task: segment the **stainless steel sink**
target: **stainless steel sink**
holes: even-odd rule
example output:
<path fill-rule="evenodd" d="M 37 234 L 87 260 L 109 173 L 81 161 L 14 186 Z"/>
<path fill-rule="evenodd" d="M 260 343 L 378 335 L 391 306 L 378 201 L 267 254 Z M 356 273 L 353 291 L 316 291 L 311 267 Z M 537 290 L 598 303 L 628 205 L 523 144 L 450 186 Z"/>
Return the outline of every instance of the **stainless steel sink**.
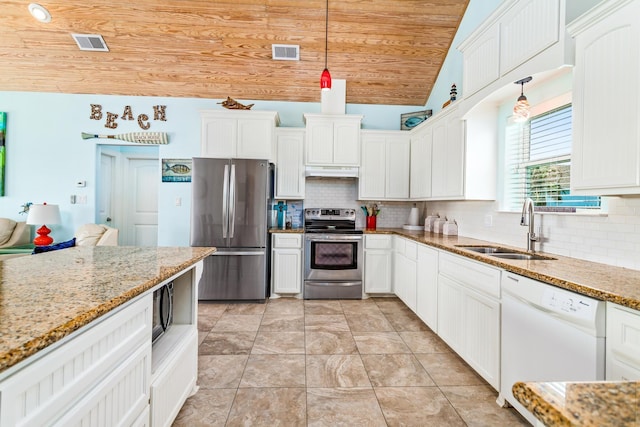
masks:
<path fill-rule="evenodd" d="M 556 258 L 549 257 L 536 254 L 522 253 L 495 253 L 490 256 L 504 259 L 519 260 L 555 260 Z"/>
<path fill-rule="evenodd" d="M 514 250 L 506 248 L 494 246 L 470 246 L 456 245 L 461 249 L 467 250 L 471 251 L 485 254 L 508 253 L 514 253 Z"/>
<path fill-rule="evenodd" d="M 480 253 L 499 258 L 515 260 L 555 260 L 556 258 L 536 254 L 521 252 L 512 249 L 496 246 L 471 246 L 457 245 L 458 248 L 475 252 Z"/>

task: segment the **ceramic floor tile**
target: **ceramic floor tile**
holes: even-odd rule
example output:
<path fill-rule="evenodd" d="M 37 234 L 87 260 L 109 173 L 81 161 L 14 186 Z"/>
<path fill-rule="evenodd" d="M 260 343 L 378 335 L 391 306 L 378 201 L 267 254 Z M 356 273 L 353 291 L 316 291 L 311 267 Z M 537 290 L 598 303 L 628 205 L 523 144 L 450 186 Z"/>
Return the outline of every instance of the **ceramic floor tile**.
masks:
<path fill-rule="evenodd" d="M 306 393 L 304 388 L 240 388 L 237 392 L 226 427 L 245 426 L 258 427 L 263 426 L 270 427 L 279 426 L 302 427 L 306 426 Z"/>
<path fill-rule="evenodd" d="M 198 302 L 198 316 L 205 315 L 220 316 L 226 311 L 228 304 L 217 303 L 207 302 Z"/>
<path fill-rule="evenodd" d="M 384 314 L 391 313 L 411 313 L 411 310 L 400 300 L 396 298 L 374 298 L 374 302 L 378 307 Z"/>
<path fill-rule="evenodd" d="M 250 355 L 245 368 L 240 384 L 240 388 L 261 387 L 305 387 L 305 355 Z"/>
<path fill-rule="evenodd" d="M 354 332 L 387 332 L 394 331 L 393 327 L 382 313 L 378 314 L 359 313 L 357 314 L 345 314 L 346 319 L 351 331 Z"/>
<path fill-rule="evenodd" d="M 479 386 L 455 386 L 441 387 L 440 389 L 468 426 L 495 426 L 497 427 L 526 426 L 530 424 L 512 408 L 501 408 L 495 401 L 497 397 L 497 392 L 487 385 Z"/>
<path fill-rule="evenodd" d="M 349 332 L 349 326 L 344 315 L 343 314 L 331 315 L 313 315 L 305 314 L 305 331 L 308 332 L 328 331 L 341 332 Z"/>
<path fill-rule="evenodd" d="M 259 329 L 261 331 L 271 331 L 304 332 L 304 314 L 272 314 L 266 313 L 263 317 Z"/>
<path fill-rule="evenodd" d="M 360 354 L 379 354 L 402 353 L 410 353 L 411 351 L 402 340 L 397 332 L 354 332 L 353 336 Z"/>
<path fill-rule="evenodd" d="M 228 304 L 225 314 L 244 315 L 260 315 L 264 314 L 267 304 L 265 303 L 237 303 L 233 304 Z"/>
<path fill-rule="evenodd" d="M 383 387 L 374 389 L 387 422 L 387 426 L 405 426 L 409 427 L 440 426 L 453 427 L 466 425 L 446 398 L 437 387 Z"/>
<path fill-rule="evenodd" d="M 339 315 L 343 314 L 342 306 L 338 300 L 305 300 L 304 305 L 305 315 Z"/>
<path fill-rule="evenodd" d="M 210 331 L 221 316 L 221 314 L 199 314 L 198 317 L 197 329 L 201 331 Z"/>
<path fill-rule="evenodd" d="M 258 331 L 260 323 L 262 319 L 262 315 L 240 315 L 228 314 L 224 313 L 218 320 L 212 330 L 217 332 L 226 331 L 240 332 L 247 331 Z"/>
<path fill-rule="evenodd" d="M 362 361 L 359 355 L 308 355 L 306 358 L 306 373 L 307 387 L 321 388 L 342 387 L 370 387 L 371 385 Z"/>
<path fill-rule="evenodd" d="M 354 339 L 351 332 L 322 331 L 316 332 L 311 331 L 305 333 L 305 346 L 306 354 L 324 355 L 335 354 L 357 354 L 358 350 Z"/>
<path fill-rule="evenodd" d="M 227 418 L 236 394 L 236 389 L 201 389 L 196 394 L 188 398 L 178 414 L 173 424 L 173 427 L 221 427 L 226 425 Z"/>
<path fill-rule="evenodd" d="M 304 314 L 304 301 L 300 299 L 290 298 L 280 298 L 276 299 L 271 299 L 267 304 L 265 311 L 265 315 L 270 314 L 284 315 L 285 314 Z"/>
<path fill-rule="evenodd" d="M 452 352 L 449 346 L 445 343 L 432 331 L 401 331 L 399 334 L 403 340 L 411 350 L 413 353 L 448 353 Z"/>
<path fill-rule="evenodd" d="M 237 388 L 240 382 L 248 357 L 248 355 L 202 355 L 198 357 L 198 378 L 197 383 L 201 389 L 216 388 Z"/>
<path fill-rule="evenodd" d="M 415 355 L 430 376 L 438 386 L 463 385 L 483 385 L 487 383 L 455 353 L 432 353 L 430 354 L 417 354 Z"/>
<path fill-rule="evenodd" d="M 257 332 L 210 332 L 205 338 L 199 348 L 199 355 L 220 355 L 249 354 L 253 345 Z"/>
<path fill-rule="evenodd" d="M 422 386 L 434 386 L 435 384 L 418 360 L 411 354 L 362 354 L 362 360 L 367 372 L 373 386 L 393 387 Z"/>
<path fill-rule="evenodd" d="M 206 331 L 198 330 L 198 346 L 200 346 L 204 341 L 209 332 L 210 331 Z"/>
<path fill-rule="evenodd" d="M 431 331 L 414 313 L 410 312 L 399 312 L 393 312 L 385 313 L 386 318 L 392 325 L 396 331 Z"/>
<path fill-rule="evenodd" d="M 305 354 L 305 339 L 304 332 L 285 332 L 259 331 L 256 337 L 254 345 L 251 354 Z"/>
<path fill-rule="evenodd" d="M 342 308 L 345 315 L 352 314 L 360 313 L 375 314 L 383 314 L 378 307 L 372 299 L 368 299 L 366 300 L 341 300 L 340 303 Z"/>
<path fill-rule="evenodd" d="M 386 426 L 385 420 L 373 390 L 369 388 L 307 388 L 307 425 L 311 427 L 357 426 L 382 427 Z"/>

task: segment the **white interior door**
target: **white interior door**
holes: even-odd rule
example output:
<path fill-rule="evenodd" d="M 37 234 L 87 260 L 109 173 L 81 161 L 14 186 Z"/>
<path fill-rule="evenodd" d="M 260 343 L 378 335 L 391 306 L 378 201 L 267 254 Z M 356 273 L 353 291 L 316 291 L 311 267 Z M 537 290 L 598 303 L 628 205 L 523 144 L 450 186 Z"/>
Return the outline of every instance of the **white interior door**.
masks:
<path fill-rule="evenodd" d="M 107 150 L 102 150 L 100 154 L 99 185 L 96 213 L 97 219 L 97 223 L 104 224 L 117 228 L 113 221 L 114 196 L 116 185 L 115 179 L 116 175 L 116 168 L 118 153 Z"/>
<path fill-rule="evenodd" d="M 157 246 L 158 220 L 158 190 L 160 177 L 158 159 L 127 157 L 125 164 L 125 193 L 124 215 L 126 223 L 124 227 L 126 236 L 123 245 L 144 246 Z"/>

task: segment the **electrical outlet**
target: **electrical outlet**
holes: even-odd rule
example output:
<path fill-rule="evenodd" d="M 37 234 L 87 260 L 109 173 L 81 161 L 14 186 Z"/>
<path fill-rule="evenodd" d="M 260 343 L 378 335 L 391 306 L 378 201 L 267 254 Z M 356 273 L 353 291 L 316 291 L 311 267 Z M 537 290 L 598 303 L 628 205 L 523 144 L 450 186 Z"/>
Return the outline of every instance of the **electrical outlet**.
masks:
<path fill-rule="evenodd" d="M 492 225 L 492 215 L 488 214 L 484 216 L 484 226 L 487 227 L 491 227 Z"/>
<path fill-rule="evenodd" d="M 175 206 L 181 206 L 182 201 L 180 196 L 175 199 Z"/>

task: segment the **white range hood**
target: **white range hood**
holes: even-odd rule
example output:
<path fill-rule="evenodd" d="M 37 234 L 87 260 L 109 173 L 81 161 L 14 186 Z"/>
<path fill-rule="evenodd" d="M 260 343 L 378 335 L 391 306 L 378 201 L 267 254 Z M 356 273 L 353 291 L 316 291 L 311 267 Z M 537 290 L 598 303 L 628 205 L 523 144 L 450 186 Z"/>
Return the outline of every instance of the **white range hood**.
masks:
<path fill-rule="evenodd" d="M 305 177 L 313 177 L 336 178 L 358 178 L 359 174 L 359 167 L 333 166 L 306 166 L 305 173 Z"/>

